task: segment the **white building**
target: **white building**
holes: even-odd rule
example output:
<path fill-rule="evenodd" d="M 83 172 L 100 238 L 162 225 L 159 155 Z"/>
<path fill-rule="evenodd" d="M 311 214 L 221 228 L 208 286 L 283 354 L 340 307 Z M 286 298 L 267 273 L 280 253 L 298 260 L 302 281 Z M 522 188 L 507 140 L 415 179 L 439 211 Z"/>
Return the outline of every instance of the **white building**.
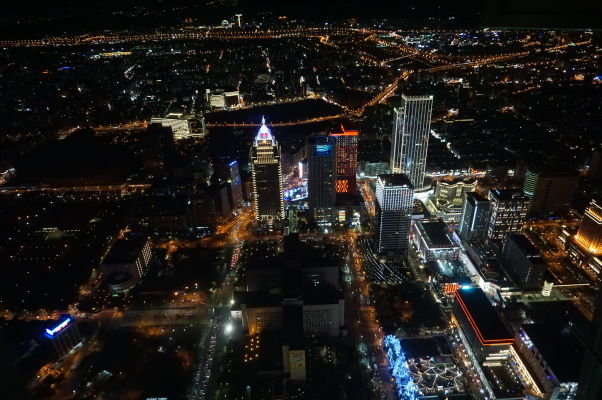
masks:
<path fill-rule="evenodd" d="M 204 116 L 196 116 L 172 113 L 171 113 L 164 117 L 152 117 L 150 123 L 158 123 L 165 127 L 169 127 L 173 130 L 174 139 L 203 138 L 206 132 L 205 121 Z"/>
<path fill-rule="evenodd" d="M 402 173 L 408 176 L 413 186 L 417 189 L 421 188 L 424 184 L 424 180 L 432 111 L 433 96 L 414 96 L 402 95 L 402 102 L 401 107 L 395 110 L 395 119 L 392 142 L 390 161 L 391 174 Z"/>

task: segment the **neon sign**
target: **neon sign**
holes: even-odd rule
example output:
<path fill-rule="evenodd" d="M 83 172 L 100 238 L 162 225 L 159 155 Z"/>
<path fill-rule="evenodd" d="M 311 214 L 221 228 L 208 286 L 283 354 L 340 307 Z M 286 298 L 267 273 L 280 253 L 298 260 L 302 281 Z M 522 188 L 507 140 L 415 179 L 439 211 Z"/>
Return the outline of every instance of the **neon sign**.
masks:
<path fill-rule="evenodd" d="M 52 337 L 63 330 L 69 325 L 72 320 L 71 318 L 68 318 L 62 322 L 58 325 L 51 329 L 46 328 L 45 332 L 48 337 Z"/>

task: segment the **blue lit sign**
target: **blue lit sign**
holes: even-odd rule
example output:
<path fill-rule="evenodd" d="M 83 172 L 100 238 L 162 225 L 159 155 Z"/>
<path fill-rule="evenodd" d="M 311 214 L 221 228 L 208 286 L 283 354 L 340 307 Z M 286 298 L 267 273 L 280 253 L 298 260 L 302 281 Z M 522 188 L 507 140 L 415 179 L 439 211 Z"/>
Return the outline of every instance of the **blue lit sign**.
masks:
<path fill-rule="evenodd" d="M 229 164 L 230 167 L 234 166 L 237 162 L 235 159 L 233 162 L 232 160 Z"/>
<path fill-rule="evenodd" d="M 384 346 L 387 356 L 388 366 L 395 381 L 398 397 L 402 400 L 417 400 L 419 395 L 418 389 L 411 377 L 407 362 L 403 351 L 400 344 L 400 340 L 394 335 L 387 335 L 384 339 Z"/>
<path fill-rule="evenodd" d="M 54 338 L 56 334 L 61 332 L 63 330 L 71 323 L 72 319 L 69 317 L 63 321 L 56 326 L 52 329 L 50 329 L 46 328 L 45 333 L 46 336 L 50 338 Z"/>
<path fill-rule="evenodd" d="M 462 285 L 461 288 L 463 290 L 468 290 L 472 289 L 472 286 L 468 285 Z"/>
<path fill-rule="evenodd" d="M 326 144 L 328 145 L 316 145 L 315 148 L 315 155 L 319 156 L 323 156 L 330 155 L 332 152 L 332 145 Z"/>

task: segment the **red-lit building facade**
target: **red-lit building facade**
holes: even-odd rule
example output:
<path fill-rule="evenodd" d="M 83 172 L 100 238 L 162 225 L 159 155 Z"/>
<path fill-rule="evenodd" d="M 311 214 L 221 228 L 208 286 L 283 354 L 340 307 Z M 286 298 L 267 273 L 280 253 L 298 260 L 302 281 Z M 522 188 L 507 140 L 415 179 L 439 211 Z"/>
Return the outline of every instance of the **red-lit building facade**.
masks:
<path fill-rule="evenodd" d="M 358 140 L 358 130 L 346 131 L 341 124 L 342 133 L 331 133 L 330 135 L 335 139 L 336 155 L 336 168 L 337 172 L 336 193 L 356 193 L 356 186 L 357 156 Z"/>
<path fill-rule="evenodd" d="M 510 347 L 514 341 L 514 337 L 509 331 L 496 311 L 480 288 L 463 288 L 455 291 L 455 300 L 452 312 L 452 323 L 459 328 L 459 332 L 466 346 L 479 362 L 492 363 L 500 362 L 508 357 Z"/>

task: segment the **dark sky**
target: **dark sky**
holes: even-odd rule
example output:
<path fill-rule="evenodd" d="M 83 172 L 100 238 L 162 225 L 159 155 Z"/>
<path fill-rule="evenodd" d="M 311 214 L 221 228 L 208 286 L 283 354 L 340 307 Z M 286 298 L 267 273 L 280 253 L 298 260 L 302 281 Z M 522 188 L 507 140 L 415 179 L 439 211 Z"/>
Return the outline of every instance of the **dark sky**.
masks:
<path fill-rule="evenodd" d="M 369 23 L 371 18 L 388 18 L 409 27 L 469 27 L 482 26 L 540 28 L 599 28 L 602 20 L 602 1 L 598 0 L 429 0 L 203 0 L 49 0 L 14 1 L 2 3 L 0 18 L 0 37 L 27 37 L 66 33 L 77 33 L 107 29 L 126 29 L 135 30 L 176 27 L 187 17 L 200 24 L 216 24 L 238 12 L 250 17 L 265 12 L 306 20 L 339 21 L 355 16 L 361 22 Z"/>

